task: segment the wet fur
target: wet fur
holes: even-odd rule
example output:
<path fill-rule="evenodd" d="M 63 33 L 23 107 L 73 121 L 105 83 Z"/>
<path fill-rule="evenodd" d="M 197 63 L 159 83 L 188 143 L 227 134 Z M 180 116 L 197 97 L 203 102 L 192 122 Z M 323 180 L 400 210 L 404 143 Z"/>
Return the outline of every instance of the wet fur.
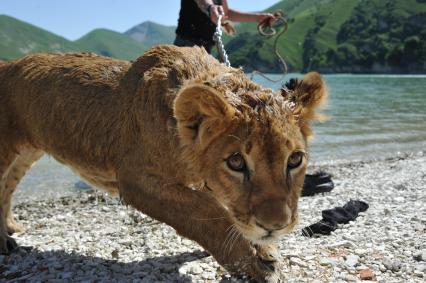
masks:
<path fill-rule="evenodd" d="M 262 243 L 252 244 L 263 231 L 253 226 L 256 219 L 268 226 L 291 223 L 287 228 L 276 233 L 276 237 L 288 232 L 297 223 L 297 202 L 306 167 L 306 162 L 291 176 L 283 174 L 283 167 L 289 155 L 297 147 L 307 151 L 307 140 L 311 134 L 309 122 L 316 117 L 315 110 L 326 98 L 325 87 L 319 75 L 311 73 L 293 87 L 277 92 L 263 88 L 247 79 L 242 70 L 225 67 L 200 48 L 179 48 L 171 46 L 159 46 L 151 49 L 133 63 L 111 59 L 87 53 L 73 54 L 42 54 L 32 55 L 0 66 L 0 252 L 7 253 L 17 245 L 9 235 L 21 230 L 10 210 L 13 191 L 30 166 L 45 153 L 70 167 L 87 181 L 112 193 L 120 194 L 126 202 L 147 214 L 174 227 L 180 234 L 196 241 L 205 248 L 224 266 L 233 272 L 248 274 L 260 280 L 271 277 L 272 272 L 259 263 L 271 246 Z M 250 180 L 242 179 L 226 168 L 222 158 L 236 150 L 241 151 L 256 168 Z"/>

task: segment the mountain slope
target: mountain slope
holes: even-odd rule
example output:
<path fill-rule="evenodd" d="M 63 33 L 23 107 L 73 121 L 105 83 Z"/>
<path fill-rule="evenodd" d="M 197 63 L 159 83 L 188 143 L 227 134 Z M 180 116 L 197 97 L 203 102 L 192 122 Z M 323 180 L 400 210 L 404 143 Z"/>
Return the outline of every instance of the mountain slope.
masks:
<path fill-rule="evenodd" d="M 136 41 L 124 34 L 105 29 L 97 29 L 87 34 L 76 41 L 70 41 L 64 38 L 30 24 L 5 15 L 0 15 L 0 60 L 12 60 L 32 53 L 43 52 L 69 52 L 90 51 L 102 55 L 120 59 L 131 60 L 139 56 L 149 47 Z"/>
<path fill-rule="evenodd" d="M 337 48 L 312 54 L 313 61 L 316 65 L 334 70 L 339 67 L 338 71 L 358 71 L 354 67 L 358 69 L 371 69 L 378 72 L 386 72 L 393 69 L 402 72 L 420 72 L 425 69 L 426 55 L 426 5 L 424 0 L 387 1 L 371 0 L 355 7 L 350 17 L 342 26 L 337 35 Z"/>
<path fill-rule="evenodd" d="M 64 38 L 32 25 L 5 15 L 0 15 L 0 59 L 8 60 L 17 58 L 30 53 L 41 52 L 77 51 L 78 47 L 71 42 Z"/>
<path fill-rule="evenodd" d="M 172 44 L 175 37 L 175 31 L 176 27 L 172 26 L 166 26 L 155 23 L 150 21 L 147 21 L 133 27 L 124 33 L 128 36 L 139 42 L 144 44 L 146 46 L 150 47 L 159 44 Z"/>
<path fill-rule="evenodd" d="M 289 23 L 288 31 L 279 39 L 279 51 L 284 57 L 293 71 L 303 71 L 314 69 L 331 72 L 408 72 L 412 71 L 423 72 L 425 67 L 418 64 L 413 68 L 403 68 L 402 63 L 413 50 L 424 50 L 425 38 L 425 20 L 426 5 L 423 0 L 287 0 L 278 3 L 271 7 L 267 11 L 283 10 Z M 279 67 L 273 54 L 272 49 L 273 39 L 266 39 L 257 34 L 256 24 L 243 24 L 238 27 L 239 35 L 228 41 L 227 47 L 233 65 L 243 65 L 247 71 L 254 68 L 266 71 L 279 71 Z M 416 57 L 424 62 L 424 52 L 417 52 Z M 364 52 L 375 54 L 380 52 L 381 56 L 374 56 L 360 55 Z M 362 46 L 367 42 L 368 48 L 363 51 Z M 356 27 L 362 22 L 366 24 L 362 27 Z M 411 32 L 401 32 L 409 29 Z"/>
<path fill-rule="evenodd" d="M 292 71 L 306 71 L 314 69 L 322 72 L 385 73 L 426 73 L 426 0 L 282 0 L 266 10 L 272 12 L 279 9 L 283 10 L 289 23 L 288 30 L 279 40 L 278 50 L 283 56 Z M 174 38 L 174 27 L 160 25 L 152 22 L 145 22 L 130 29 L 123 34 L 104 29 L 95 30 L 74 42 L 14 18 L 0 15 L 0 59 L 9 60 L 34 52 L 45 52 L 92 51 L 102 55 L 131 60 L 141 55 L 146 48 L 162 43 L 171 43 Z M 273 51 L 273 38 L 264 38 L 257 33 L 256 23 L 237 24 L 238 35 L 234 37 L 224 37 L 232 66 L 243 66 L 247 72 L 254 69 L 266 72 L 280 72 L 281 70 Z"/>
<path fill-rule="evenodd" d="M 142 44 L 123 34 L 113 31 L 106 29 L 97 29 L 92 31 L 76 41 L 75 43 L 81 51 L 89 51 L 97 53 L 101 55 L 115 58 L 128 60 L 132 60 L 140 56 L 147 48 Z"/>

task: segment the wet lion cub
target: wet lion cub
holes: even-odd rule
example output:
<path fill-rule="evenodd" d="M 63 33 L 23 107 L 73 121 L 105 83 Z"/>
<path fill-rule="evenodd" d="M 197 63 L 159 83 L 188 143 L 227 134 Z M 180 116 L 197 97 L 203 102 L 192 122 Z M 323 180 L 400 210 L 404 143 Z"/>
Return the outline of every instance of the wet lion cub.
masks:
<path fill-rule="evenodd" d="M 293 81 L 277 93 L 248 80 L 241 70 L 224 66 L 200 48 L 181 48 L 170 46 L 159 46 L 149 50 L 133 63 L 115 60 L 91 54 L 44 54 L 32 55 L 0 66 L 0 253 L 9 253 L 17 244 L 9 235 L 21 229 L 15 221 L 11 211 L 11 197 L 18 183 L 32 163 L 46 153 L 70 167 L 87 181 L 112 193 L 119 193 L 127 203 L 154 218 L 171 225 L 180 234 L 197 242 L 213 255 L 217 261 L 231 272 L 248 274 L 260 281 L 273 280 L 276 261 L 273 242 L 293 229 L 298 219 L 297 204 L 307 164 L 307 141 L 311 133 L 310 122 L 317 117 L 315 110 L 326 98 L 325 84 L 317 73 L 309 73 L 300 81 Z M 232 230 L 240 235 L 231 247 L 226 244 Z M 197 219 L 215 219 L 215 221 L 197 221 Z"/>

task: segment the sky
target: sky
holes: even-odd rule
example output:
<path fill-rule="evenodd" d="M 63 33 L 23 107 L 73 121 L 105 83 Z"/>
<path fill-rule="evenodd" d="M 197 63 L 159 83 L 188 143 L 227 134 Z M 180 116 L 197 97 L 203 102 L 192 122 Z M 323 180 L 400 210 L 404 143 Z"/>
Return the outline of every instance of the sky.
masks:
<path fill-rule="evenodd" d="M 176 25 L 180 6 L 180 0 L 0 0 L 0 15 L 5 14 L 47 30 L 71 40 L 77 39 L 94 29 L 99 28 L 105 28 L 120 32 L 124 32 L 134 26 L 148 20 L 167 25 Z M 263 10 L 275 4 L 279 0 L 228 0 L 228 5 L 232 8 L 242 11 L 258 11 Z"/>

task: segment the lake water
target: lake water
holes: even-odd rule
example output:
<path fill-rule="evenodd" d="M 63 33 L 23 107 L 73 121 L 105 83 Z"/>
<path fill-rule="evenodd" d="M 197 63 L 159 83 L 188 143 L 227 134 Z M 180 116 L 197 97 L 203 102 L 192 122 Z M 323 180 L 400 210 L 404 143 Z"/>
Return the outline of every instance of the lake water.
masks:
<path fill-rule="evenodd" d="M 393 155 L 397 152 L 415 152 L 426 149 L 426 75 L 342 75 L 327 75 L 323 76 L 328 86 L 330 94 L 327 108 L 323 111 L 331 118 L 326 123 L 316 123 L 314 127 L 315 137 L 311 145 L 311 161 L 318 162 L 340 159 L 370 159 Z M 281 83 L 271 83 L 260 77 L 255 77 L 254 80 L 263 85 L 276 89 L 280 89 Z M 285 76 L 286 80 L 292 77 L 302 77 L 298 74 L 290 75 Z M 281 76 L 273 75 L 270 77 L 276 79 Z"/>
<path fill-rule="evenodd" d="M 415 152 L 426 149 L 426 75 L 407 76 L 383 75 L 324 75 L 330 92 L 328 107 L 324 111 L 331 119 L 324 123 L 316 123 L 314 128 L 316 136 L 311 145 L 311 162 L 318 163 L 340 160 L 373 159 L 394 155 L 398 152 Z M 56 163 L 52 158 L 43 157 L 23 179 L 16 194 L 18 201 L 28 197 L 25 193 L 31 190 L 33 198 L 50 197 L 74 190 L 74 183 L 79 179 L 69 169 Z M 271 83 L 260 77 L 255 77 L 254 80 L 261 84 L 278 90 L 282 83 Z M 301 77 L 297 74 L 286 76 L 286 80 L 292 77 Z M 277 75 L 270 75 L 275 79 L 281 77 Z"/>

